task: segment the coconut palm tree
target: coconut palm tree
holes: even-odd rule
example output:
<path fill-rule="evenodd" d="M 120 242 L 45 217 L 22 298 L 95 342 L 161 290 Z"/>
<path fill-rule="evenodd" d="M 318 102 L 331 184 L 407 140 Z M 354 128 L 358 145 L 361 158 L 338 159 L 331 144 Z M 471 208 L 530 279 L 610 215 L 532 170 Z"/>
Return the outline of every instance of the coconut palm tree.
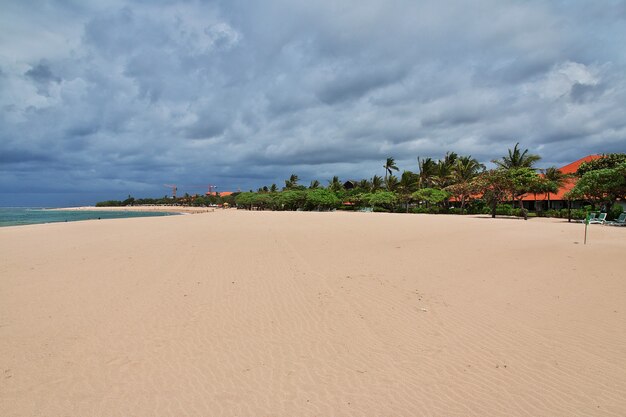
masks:
<path fill-rule="evenodd" d="M 436 169 L 437 163 L 433 159 L 429 157 L 422 159 L 418 156 L 419 180 L 419 187 L 422 188 L 430 187 L 434 178 L 436 174 Z"/>
<path fill-rule="evenodd" d="M 343 187 L 343 185 L 340 180 L 338 176 L 334 176 L 329 182 L 328 180 L 329 184 L 328 189 L 334 192 L 336 192 L 340 191 Z"/>
<path fill-rule="evenodd" d="M 317 180 L 312 180 L 310 184 L 309 189 L 318 189 L 320 186 L 320 182 Z"/>
<path fill-rule="evenodd" d="M 529 154 L 527 149 L 522 152 L 519 148 L 519 143 L 516 144 L 512 151 L 510 148 L 508 151 L 508 155 L 496 160 L 492 160 L 497 166 L 504 169 L 523 168 L 533 168 L 534 164 L 542 158 L 539 155 Z"/>
<path fill-rule="evenodd" d="M 390 175 L 386 178 L 385 182 L 385 186 L 388 191 L 395 191 L 399 182 L 398 178 L 394 175 Z"/>
<path fill-rule="evenodd" d="M 550 182 L 554 184 L 554 188 L 559 189 L 563 187 L 568 179 L 568 175 L 565 174 L 556 167 L 554 166 L 542 170 L 545 179 Z M 548 204 L 548 209 L 552 208 L 551 207 L 550 196 L 552 192 L 549 188 L 547 192 Z"/>
<path fill-rule="evenodd" d="M 443 160 L 442 159 L 443 164 L 448 165 L 446 166 L 452 167 L 456 162 L 458 158 L 458 154 L 454 152 L 446 152 L 446 153 Z"/>
<path fill-rule="evenodd" d="M 371 185 L 370 181 L 366 179 L 361 179 L 357 184 L 357 188 L 364 191 L 368 191 L 371 189 Z"/>
<path fill-rule="evenodd" d="M 390 157 L 386 159 L 386 163 L 383 166 L 385 170 L 385 182 L 387 181 L 387 177 L 392 174 L 392 171 L 399 171 L 399 169 L 396 164 L 394 158 Z"/>
<path fill-rule="evenodd" d="M 471 196 L 474 189 L 473 181 L 479 174 L 485 170 L 485 166 L 470 155 L 458 157 L 455 162 L 451 170 L 451 176 L 452 184 L 445 189 L 460 199 L 461 205 L 461 214 L 463 214 L 466 202 Z"/>
<path fill-rule="evenodd" d="M 296 188 L 298 185 L 299 178 L 296 174 L 292 174 L 288 180 L 285 180 L 285 189 L 289 190 L 290 189 Z"/>
<path fill-rule="evenodd" d="M 405 204 L 406 211 L 408 214 L 409 204 L 411 198 L 411 194 L 418 189 L 419 185 L 419 179 L 418 175 L 410 171 L 403 171 L 403 172 L 396 188 L 399 195 L 399 201 Z"/>
<path fill-rule="evenodd" d="M 370 181 L 370 192 L 374 192 L 383 188 L 383 180 L 380 176 L 374 175 Z"/>
<path fill-rule="evenodd" d="M 485 166 L 476 159 L 470 156 L 462 156 L 458 158 L 452 168 L 451 172 L 454 183 L 464 182 L 468 182 L 472 180 L 475 176 L 485 169 Z"/>

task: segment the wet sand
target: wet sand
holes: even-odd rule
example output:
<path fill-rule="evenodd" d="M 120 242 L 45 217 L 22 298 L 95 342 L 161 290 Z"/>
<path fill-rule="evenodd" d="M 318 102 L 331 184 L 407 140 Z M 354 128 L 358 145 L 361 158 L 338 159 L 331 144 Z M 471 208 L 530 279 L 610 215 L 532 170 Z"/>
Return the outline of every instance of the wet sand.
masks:
<path fill-rule="evenodd" d="M 582 245 L 584 226 L 555 219 L 518 220 L 468 216 L 397 215 L 365 213 L 247 212 L 228 209 L 195 215 L 91 221 L 0 228 L 0 416 L 382 416 L 626 416 L 626 229 L 590 225 L 588 245 Z"/>

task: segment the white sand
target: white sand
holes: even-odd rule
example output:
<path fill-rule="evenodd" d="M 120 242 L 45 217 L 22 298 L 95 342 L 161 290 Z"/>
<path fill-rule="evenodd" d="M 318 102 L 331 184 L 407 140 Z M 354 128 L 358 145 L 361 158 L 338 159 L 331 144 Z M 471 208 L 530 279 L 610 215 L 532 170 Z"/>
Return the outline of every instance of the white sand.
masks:
<path fill-rule="evenodd" d="M 626 229 L 590 225 L 589 244 L 582 246 L 584 225 L 537 218 L 529 221 L 475 217 L 346 213 L 216 211 L 199 215 L 107 220 L 0 228 L 0 416 L 426 416 L 626 416 Z"/>

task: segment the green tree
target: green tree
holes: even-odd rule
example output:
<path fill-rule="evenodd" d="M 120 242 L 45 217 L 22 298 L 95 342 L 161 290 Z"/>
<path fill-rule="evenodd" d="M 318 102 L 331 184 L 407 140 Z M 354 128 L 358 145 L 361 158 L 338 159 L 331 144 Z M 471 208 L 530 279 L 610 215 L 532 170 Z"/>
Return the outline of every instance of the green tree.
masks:
<path fill-rule="evenodd" d="M 284 189 L 289 190 L 297 189 L 298 188 L 298 184 L 299 178 L 296 174 L 292 174 L 288 180 L 285 180 L 285 185 Z"/>
<path fill-rule="evenodd" d="M 399 169 L 396 164 L 394 158 L 388 157 L 390 158 L 387 158 L 385 163 L 383 166 L 385 170 L 385 184 L 387 181 L 387 177 L 392 174 L 392 171 L 399 171 Z"/>
<path fill-rule="evenodd" d="M 411 200 L 411 194 L 418 189 L 419 185 L 419 176 L 413 172 L 404 170 L 402 174 L 399 182 L 396 189 L 398 196 L 398 201 L 405 205 L 406 210 L 407 214 L 409 209 L 409 204 Z"/>
<path fill-rule="evenodd" d="M 423 188 L 418 190 L 412 194 L 412 199 L 420 203 L 425 202 L 427 206 L 436 205 L 441 205 L 450 198 L 451 194 L 443 190 L 435 188 Z"/>
<path fill-rule="evenodd" d="M 507 171 L 503 169 L 494 169 L 485 171 L 478 175 L 472 182 L 477 192 L 478 192 L 491 208 L 492 219 L 496 217 L 497 207 L 499 203 L 509 198 L 512 187 L 511 178 L 507 175 Z"/>
<path fill-rule="evenodd" d="M 338 176 L 334 176 L 329 182 L 328 180 L 329 184 L 328 189 L 336 193 L 342 190 L 343 189 L 343 185 L 340 180 Z"/>
<path fill-rule="evenodd" d="M 509 178 L 511 187 L 510 194 L 518 203 L 525 221 L 528 219 L 527 211 L 523 206 L 523 198 L 529 193 L 541 185 L 541 179 L 537 173 L 532 168 L 526 167 L 522 167 L 520 168 L 513 168 L 506 171 L 506 174 Z"/>
<path fill-rule="evenodd" d="M 556 193 L 561 188 L 565 185 L 569 176 L 565 174 L 556 167 L 552 166 L 545 169 L 543 172 L 544 178 L 550 183 L 544 183 L 543 188 L 548 200 L 548 209 L 551 209 L 551 204 L 550 197 L 552 193 Z"/>
<path fill-rule="evenodd" d="M 372 186 L 370 181 L 366 179 L 361 179 L 357 184 L 357 189 L 362 192 L 368 192 L 371 190 Z"/>
<path fill-rule="evenodd" d="M 311 189 L 306 194 L 306 204 L 308 209 L 316 209 L 318 210 L 335 208 L 339 206 L 341 202 L 339 199 L 332 191 L 324 189 Z"/>
<path fill-rule="evenodd" d="M 306 202 L 307 196 L 305 191 L 299 190 L 288 190 L 280 193 L 279 203 L 283 209 L 288 210 L 295 210 L 299 208 L 304 208 Z"/>
<path fill-rule="evenodd" d="M 383 180 L 380 176 L 374 175 L 370 181 L 370 190 L 371 192 L 375 192 L 382 189 L 383 187 Z"/>
<path fill-rule="evenodd" d="M 368 198 L 368 202 L 370 206 L 375 207 L 379 207 L 391 210 L 393 209 L 397 202 L 396 194 L 388 191 L 379 191 L 369 194 Z"/>
<path fill-rule="evenodd" d="M 252 196 L 251 201 L 251 202 L 253 206 L 258 208 L 259 209 L 264 209 L 271 208 L 272 206 L 272 198 L 270 195 L 263 193 L 257 193 Z"/>
<path fill-rule="evenodd" d="M 433 159 L 429 157 L 422 159 L 418 158 L 418 162 L 419 174 L 418 172 L 419 179 L 418 183 L 420 188 L 432 187 L 433 180 L 437 173 L 437 163 Z"/>
<path fill-rule="evenodd" d="M 385 187 L 388 191 L 392 191 L 392 192 L 396 191 L 399 181 L 397 177 L 393 175 L 390 175 L 386 178 L 385 183 Z"/>
<path fill-rule="evenodd" d="M 235 201 L 236 205 L 242 207 L 246 208 L 251 209 L 254 203 L 255 195 L 255 193 L 251 192 L 245 192 L 238 194 L 235 199 Z"/>
<path fill-rule="evenodd" d="M 588 162 L 582 163 L 579 167 L 576 173 L 581 178 L 586 172 L 601 169 L 612 169 L 616 168 L 626 162 L 626 153 L 614 153 L 610 154 L 602 155 L 602 157 Z"/>
<path fill-rule="evenodd" d="M 312 180 L 310 184 L 309 189 L 316 189 L 320 187 L 320 182 L 317 180 Z"/>
<path fill-rule="evenodd" d="M 606 207 L 611 207 L 617 198 L 626 199 L 626 161 L 614 168 L 606 168 L 586 171 L 578 181 L 572 190 L 566 194 L 567 198 L 575 200 L 585 199 L 597 203 L 606 203 Z"/>
<path fill-rule="evenodd" d="M 452 167 L 450 176 L 451 178 L 452 184 L 446 187 L 445 190 L 451 193 L 461 204 L 461 214 L 464 214 L 464 209 L 467 202 L 477 191 L 473 181 L 475 177 L 485 169 L 484 165 L 470 155 L 458 157 Z"/>
<path fill-rule="evenodd" d="M 519 148 L 519 143 L 516 143 L 515 147 L 511 150 L 510 148 L 508 151 L 508 155 L 496 160 L 491 161 L 499 167 L 504 169 L 521 168 L 533 168 L 534 164 L 542 158 L 539 155 L 529 154 L 527 149 L 522 152 Z"/>

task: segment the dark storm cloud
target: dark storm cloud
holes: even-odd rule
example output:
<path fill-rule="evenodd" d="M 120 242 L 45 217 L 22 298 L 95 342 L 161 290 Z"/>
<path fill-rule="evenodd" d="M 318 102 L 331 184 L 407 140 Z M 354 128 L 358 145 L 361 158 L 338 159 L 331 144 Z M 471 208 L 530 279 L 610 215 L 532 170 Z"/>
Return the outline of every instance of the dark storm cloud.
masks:
<path fill-rule="evenodd" d="M 25 150 L 17 150 L 3 149 L 0 153 L 0 163 L 7 164 L 7 165 L 28 162 L 46 162 L 51 160 L 50 156 L 43 153 L 33 152 Z"/>
<path fill-rule="evenodd" d="M 50 69 L 45 63 L 40 63 L 35 66 L 27 71 L 26 71 L 25 75 L 33 80 L 38 83 L 45 84 L 52 82 L 60 82 L 61 80 L 60 78 L 55 76 Z"/>
<path fill-rule="evenodd" d="M 324 182 L 336 174 L 349 179 L 382 175 L 381 160 L 393 155 L 402 169 L 416 170 L 417 155 L 439 158 L 450 149 L 486 161 L 499 157 L 518 141 L 551 164 L 565 164 L 589 153 L 625 151 L 626 55 L 620 41 L 625 37 L 626 2 L 476 1 L 339 1 L 297 2 L 281 0 L 262 2 L 232 1 L 146 1 L 116 0 L 109 2 L 21 2 L 7 5 L 0 18 L 3 29 L 0 59 L 0 185 L 3 190 L 67 190 L 94 198 L 93 189 L 103 190 L 102 198 L 118 198 L 127 194 L 162 195 L 168 192 L 163 183 L 191 184 L 212 183 L 224 190 L 278 184 L 295 172 L 306 182 L 316 177 Z"/>

